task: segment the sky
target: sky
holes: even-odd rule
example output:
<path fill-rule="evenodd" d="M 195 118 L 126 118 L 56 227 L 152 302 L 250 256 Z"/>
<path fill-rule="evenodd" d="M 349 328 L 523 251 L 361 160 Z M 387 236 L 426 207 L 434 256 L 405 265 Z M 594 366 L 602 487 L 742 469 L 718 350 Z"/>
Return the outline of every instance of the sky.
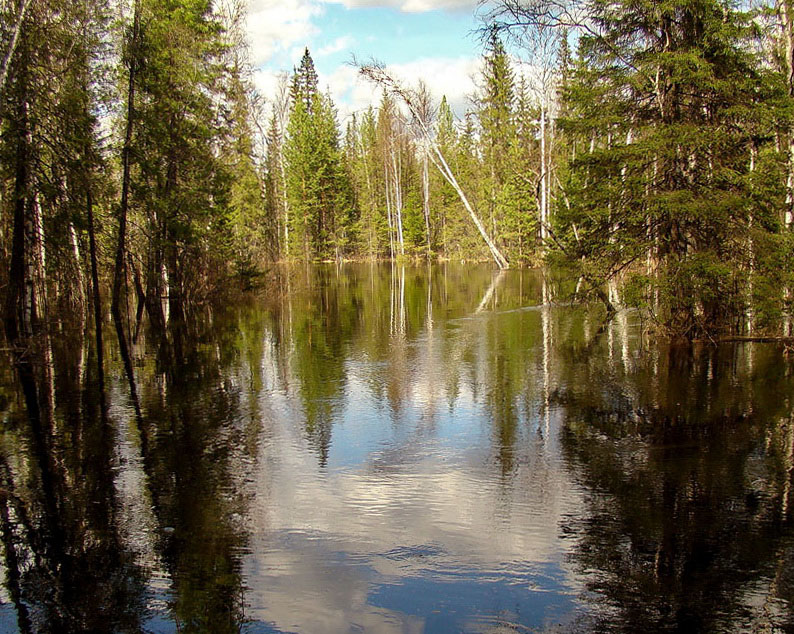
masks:
<path fill-rule="evenodd" d="M 361 62 L 376 60 L 385 64 L 394 76 L 408 82 L 424 79 L 438 101 L 445 95 L 458 116 L 463 115 L 469 105 L 469 97 L 475 90 L 474 82 L 481 63 L 482 46 L 476 31 L 481 24 L 475 16 L 476 2 L 471 0 L 248 0 L 249 10 L 247 28 L 256 85 L 268 100 L 275 94 L 279 73 L 290 72 L 299 62 L 305 47 L 309 49 L 318 72 L 321 89 L 330 91 L 343 125 L 352 113 L 363 110 L 378 100 L 374 88 L 359 77 L 351 62 L 353 56 Z"/>

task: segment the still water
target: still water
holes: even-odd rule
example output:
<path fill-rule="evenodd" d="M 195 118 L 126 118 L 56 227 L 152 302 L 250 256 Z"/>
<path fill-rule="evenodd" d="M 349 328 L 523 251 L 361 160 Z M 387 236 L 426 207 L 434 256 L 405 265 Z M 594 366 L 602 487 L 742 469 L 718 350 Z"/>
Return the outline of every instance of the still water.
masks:
<path fill-rule="evenodd" d="M 106 329 L 108 366 L 104 404 L 99 394 L 93 340 L 76 325 L 64 327 L 43 344 L 34 384 L 40 414 L 32 419 L 9 361 L 0 369 L 0 530 L 4 587 L 0 593 L 0 631 L 7 632 L 428 632 L 691 632 L 792 631 L 794 627 L 794 533 L 792 529 L 794 359 L 771 344 L 671 347 L 643 336 L 638 316 L 623 312 L 604 330 L 599 313 L 550 301 L 566 283 L 537 271 L 493 272 L 489 267 L 352 265 L 281 270 L 275 288 L 192 316 L 176 355 L 171 334 L 139 328 L 134 348 L 134 383 L 129 381 Z"/>

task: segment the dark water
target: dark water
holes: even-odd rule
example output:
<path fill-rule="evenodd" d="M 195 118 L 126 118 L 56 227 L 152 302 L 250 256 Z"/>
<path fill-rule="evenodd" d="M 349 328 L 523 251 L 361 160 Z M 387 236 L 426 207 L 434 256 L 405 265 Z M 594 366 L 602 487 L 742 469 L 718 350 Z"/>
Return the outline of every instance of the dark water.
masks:
<path fill-rule="evenodd" d="M 0 598 L 0 631 L 293 632 L 681 632 L 794 631 L 794 536 L 792 522 L 794 360 L 773 344 L 675 348 L 644 339 L 636 315 L 622 314 L 603 332 L 597 313 L 546 302 L 561 284 L 536 272 L 493 273 L 488 267 L 346 266 L 295 270 L 272 291 L 191 316 L 178 356 L 166 335 L 141 329 L 134 349 L 137 410 L 113 340 L 106 342 L 109 361 L 105 414 L 99 397 L 92 340 L 74 326 L 44 342 L 31 378 L 40 414 L 31 418 L 9 360 L 0 368 L 0 530 L 4 584 Z"/>

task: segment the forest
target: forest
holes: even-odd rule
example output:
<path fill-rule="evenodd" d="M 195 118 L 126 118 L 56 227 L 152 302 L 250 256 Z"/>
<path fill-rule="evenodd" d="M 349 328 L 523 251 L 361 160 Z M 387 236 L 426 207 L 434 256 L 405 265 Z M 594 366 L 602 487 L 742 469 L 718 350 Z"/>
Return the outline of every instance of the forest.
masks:
<path fill-rule="evenodd" d="M 382 98 L 341 125 L 331 96 L 321 88 L 309 49 L 273 95 L 254 90 L 245 32 L 246 4 L 240 0 L 1 0 L 0 11 L 0 287 L 7 345 L 18 350 L 40 329 L 70 315 L 91 315 L 98 327 L 110 312 L 121 340 L 130 335 L 127 317 L 145 314 L 153 325 L 184 321 L 185 311 L 236 285 L 246 289 L 266 282 L 278 263 L 363 260 L 492 261 L 496 268 L 550 266 L 567 268 L 576 282 L 573 299 L 601 301 L 609 315 L 621 307 L 642 310 L 658 333 L 688 340 L 751 335 L 790 336 L 794 280 L 794 7 L 789 0 L 750 3 L 721 0 L 618 1 L 590 0 L 495 0 L 481 5 L 483 65 L 469 109 L 461 118 L 419 82 L 401 84 L 376 63 L 360 68 L 363 75 L 381 85 Z"/>
<path fill-rule="evenodd" d="M 291 49 L 290 67 L 264 92 L 250 39 L 254 0 L 0 0 L 0 631 L 39 632 L 517 632 L 794 631 L 794 196 L 794 0 L 480 0 L 476 7 L 478 69 L 467 104 L 373 58 L 346 66 L 374 96 L 354 112 L 325 85 L 321 47 Z M 322 2 L 327 12 L 389 16 L 399 1 Z"/>

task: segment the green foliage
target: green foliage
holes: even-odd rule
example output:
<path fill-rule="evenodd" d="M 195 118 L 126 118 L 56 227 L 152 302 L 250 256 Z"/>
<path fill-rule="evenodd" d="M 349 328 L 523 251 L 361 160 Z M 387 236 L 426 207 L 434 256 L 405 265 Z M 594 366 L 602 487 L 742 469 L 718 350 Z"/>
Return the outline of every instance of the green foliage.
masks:
<path fill-rule="evenodd" d="M 192 0 L 153 2 L 143 0 L 137 78 L 136 131 L 134 140 L 133 207 L 145 232 L 137 238 L 141 244 L 148 289 L 158 295 L 163 271 L 167 271 L 169 297 L 175 302 L 202 296 L 228 272 L 227 263 L 235 263 L 238 270 L 244 265 L 239 255 L 239 238 L 233 235 L 251 209 L 242 192 L 233 190 L 233 176 L 245 176 L 246 168 L 244 157 L 251 141 L 244 138 L 245 125 L 239 80 L 231 81 L 231 119 L 239 134 L 235 143 L 226 143 L 226 126 L 219 116 L 218 105 L 230 97 L 223 89 L 225 44 L 221 25 L 211 11 L 211 3 Z M 146 249 L 145 242 L 147 236 L 154 241 Z"/>
<path fill-rule="evenodd" d="M 156 318 L 165 297 L 178 318 L 180 301 L 205 298 L 233 275 L 250 284 L 266 260 L 372 258 L 490 259 L 457 192 L 433 166 L 439 151 L 497 246 L 514 266 L 564 259 L 580 270 L 579 291 L 606 299 L 604 281 L 624 280 L 623 303 L 649 311 L 663 329 L 676 336 L 704 337 L 774 326 L 790 315 L 794 272 L 790 233 L 794 198 L 794 96 L 783 15 L 770 10 L 749 13 L 724 0 L 594 1 L 584 4 L 593 28 L 548 39 L 560 43 L 554 81 L 518 73 L 495 28 L 486 43 L 479 91 L 469 112 L 457 123 L 448 102 L 424 103 L 429 140 L 396 101 L 389 97 L 348 121 L 343 139 L 332 99 L 324 93 L 307 49 L 266 126 L 260 121 L 241 37 L 242 17 L 224 17 L 210 0 L 137 0 L 115 23 L 106 0 L 32 2 L 9 63 L 0 103 L 0 257 L 3 263 L 0 285 L 18 315 L 85 307 L 88 294 L 88 207 L 95 211 L 100 269 L 106 279 L 111 245 L 121 233 L 121 208 L 129 219 L 120 271 Z M 17 5 L 1 5 L 0 41 L 9 52 Z M 129 164 L 129 200 L 117 191 Z"/>
<path fill-rule="evenodd" d="M 760 289 L 769 287 L 762 279 L 771 272 L 758 248 L 761 242 L 776 251 L 780 246 L 771 238 L 780 228 L 775 220 L 782 201 L 780 165 L 770 154 L 771 131 L 764 124 L 776 116 L 769 104 L 781 99 L 780 88 L 765 75 L 751 52 L 753 31 L 746 15 L 720 2 L 668 2 L 662 3 L 594 2 L 594 14 L 604 36 L 583 35 L 580 40 L 579 59 L 564 87 L 565 131 L 576 154 L 565 176 L 564 193 L 568 205 L 556 207 L 556 224 L 560 247 L 574 260 L 581 262 L 582 273 L 592 280 L 612 279 L 633 271 L 625 300 L 653 311 L 661 324 L 674 335 L 692 337 L 742 329 L 742 317 Z"/>
<path fill-rule="evenodd" d="M 293 77 L 291 94 L 292 104 L 284 149 L 286 168 L 286 191 L 289 204 L 289 243 L 286 250 L 290 256 L 299 256 L 307 260 L 326 260 L 343 256 L 351 238 L 349 231 L 353 217 L 352 200 L 340 143 L 335 111 L 330 97 L 317 91 L 316 71 L 307 48 L 300 64 Z"/>

